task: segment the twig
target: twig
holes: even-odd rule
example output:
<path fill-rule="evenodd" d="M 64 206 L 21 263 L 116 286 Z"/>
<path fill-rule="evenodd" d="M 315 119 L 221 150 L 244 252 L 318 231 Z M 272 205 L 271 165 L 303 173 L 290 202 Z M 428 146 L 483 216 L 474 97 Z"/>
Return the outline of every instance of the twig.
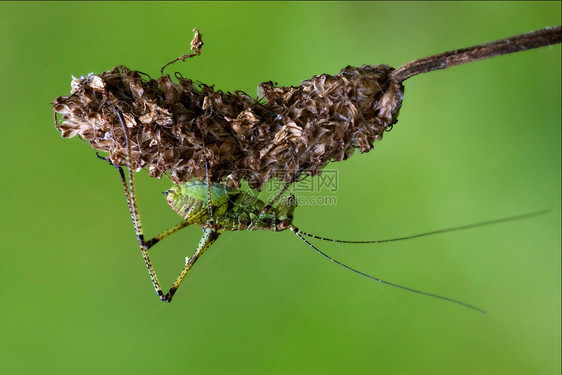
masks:
<path fill-rule="evenodd" d="M 183 63 L 187 59 L 201 54 L 201 49 L 203 45 L 202 37 L 197 28 L 193 29 L 193 31 L 195 34 L 193 39 L 190 44 L 191 49 L 195 53 L 187 54 L 183 55 L 175 59 L 164 65 L 161 69 L 161 74 L 163 77 L 163 72 L 166 67 L 176 62 L 181 60 Z"/>
<path fill-rule="evenodd" d="M 405 64 L 391 73 L 391 78 L 395 83 L 400 83 L 413 76 L 423 73 L 448 68 L 452 66 L 476 61 L 507 54 L 540 47 L 561 43 L 562 37 L 561 26 L 556 26 L 511 37 L 488 43 L 438 54 L 413 61 Z"/>

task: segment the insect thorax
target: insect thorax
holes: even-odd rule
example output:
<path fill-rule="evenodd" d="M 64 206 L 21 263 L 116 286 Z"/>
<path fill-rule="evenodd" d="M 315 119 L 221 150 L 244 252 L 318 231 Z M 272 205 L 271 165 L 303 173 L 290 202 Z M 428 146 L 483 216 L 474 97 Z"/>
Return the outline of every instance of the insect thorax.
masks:
<path fill-rule="evenodd" d="M 209 189 L 211 196 L 211 205 L 213 221 L 219 231 L 260 230 L 280 231 L 286 229 L 292 222 L 296 202 L 293 195 L 269 210 L 265 210 L 266 204 L 261 200 L 243 191 L 231 188 L 223 184 L 211 183 Z M 206 182 L 196 180 L 172 186 L 166 193 L 168 204 L 181 216 L 192 224 L 203 226 L 207 225 L 208 221 L 207 197 L 208 191 Z"/>

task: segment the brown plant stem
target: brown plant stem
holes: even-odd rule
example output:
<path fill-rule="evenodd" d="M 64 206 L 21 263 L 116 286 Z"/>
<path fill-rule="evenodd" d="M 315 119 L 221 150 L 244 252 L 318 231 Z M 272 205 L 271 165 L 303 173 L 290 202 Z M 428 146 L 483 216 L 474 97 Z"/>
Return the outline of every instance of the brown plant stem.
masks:
<path fill-rule="evenodd" d="M 466 48 L 450 51 L 416 60 L 405 64 L 392 72 L 390 77 L 393 82 L 400 83 L 413 76 L 424 73 L 436 70 L 445 69 L 455 65 L 464 64 L 493 57 L 526 50 L 561 43 L 562 39 L 561 25 L 547 28 L 499 40 Z"/>
<path fill-rule="evenodd" d="M 173 64 L 178 61 L 185 62 L 186 59 L 191 58 L 197 56 L 201 54 L 201 49 L 203 45 L 202 36 L 197 28 L 193 29 L 193 31 L 195 34 L 193 39 L 190 44 L 191 50 L 195 52 L 190 54 L 185 54 L 171 61 L 164 65 L 161 69 L 161 76 L 163 76 L 165 68 Z"/>

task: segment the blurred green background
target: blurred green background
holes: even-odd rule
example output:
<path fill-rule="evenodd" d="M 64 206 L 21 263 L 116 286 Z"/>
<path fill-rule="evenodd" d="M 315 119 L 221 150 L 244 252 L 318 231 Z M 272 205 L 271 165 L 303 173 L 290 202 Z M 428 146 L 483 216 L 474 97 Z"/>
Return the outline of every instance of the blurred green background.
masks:
<path fill-rule="evenodd" d="M 560 81 L 560 46 L 543 48 L 422 75 L 408 80 L 399 122 L 371 152 L 331 166 L 338 174 L 337 205 L 303 205 L 297 209 L 295 224 L 308 232 L 348 239 L 388 238 L 550 208 L 549 214 L 527 220 L 408 241 L 378 245 L 342 245 L 314 242 L 339 260 L 386 280 L 467 301 L 488 311 L 486 316 L 453 304 L 378 285 L 343 269 L 318 256 L 290 232 L 226 233 L 200 260 L 170 305 L 162 303 L 156 297 L 140 255 L 116 171 L 95 158 L 93 149 L 79 139 L 63 140 L 53 126 L 52 100 L 69 93 L 71 77 L 106 71 L 120 64 L 157 76 L 161 66 L 187 50 L 194 26 L 200 28 L 205 45 L 201 56 L 173 67 L 185 76 L 227 90 L 243 90 L 254 95 L 258 82 L 271 80 L 291 86 L 318 73 L 336 73 L 347 65 L 386 63 L 395 67 L 417 58 L 560 24 L 560 2 L 398 3 L 341 2 L 279 3 L 237 2 L 0 3 L 1 128 L 0 230 L 1 238 L 0 374 L 560 374 Z M 146 235 L 156 234 L 179 220 L 160 193 L 169 187 L 169 181 L 149 179 L 143 171 L 137 175 L 140 205 Z M 190 228 L 153 248 L 153 261 L 164 286 L 170 284 L 200 239 L 200 228 Z"/>

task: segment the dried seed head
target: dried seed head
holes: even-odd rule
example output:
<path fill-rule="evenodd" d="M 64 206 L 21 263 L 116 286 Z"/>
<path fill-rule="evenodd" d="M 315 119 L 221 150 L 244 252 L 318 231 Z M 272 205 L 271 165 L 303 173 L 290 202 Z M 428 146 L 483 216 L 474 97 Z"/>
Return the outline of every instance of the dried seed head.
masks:
<path fill-rule="evenodd" d="M 297 172 L 312 175 L 320 174 L 323 167 L 331 161 L 341 161 L 351 156 L 355 148 L 365 153 L 396 121 L 403 97 L 403 86 L 390 80 L 389 75 L 394 69 L 385 65 L 371 66 L 365 65 L 357 68 L 348 66 L 335 76 L 324 74 L 302 82 L 299 87 L 276 87 L 271 81 L 259 84 L 260 96 L 266 100 L 262 103 L 242 92 L 226 93 L 203 84 L 198 85 L 176 73 L 179 83 L 173 83 L 168 74 L 156 80 L 142 77 L 141 73 L 119 66 L 105 73 L 73 79 L 71 96 L 56 98 L 53 108 L 56 113 L 62 115 L 62 123 L 56 125 L 63 137 L 79 136 L 89 141 L 93 148 L 108 152 L 112 163 L 123 166 L 126 157 L 127 145 L 115 108 L 121 112 L 129 133 L 131 148 L 131 167 L 136 170 L 143 168 L 152 176 L 160 178 L 165 172 L 176 183 L 205 177 L 205 161 L 209 163 L 211 181 L 224 182 L 233 187 L 239 187 L 242 180 L 246 180 L 251 188 L 261 189 L 270 177 L 289 182 Z"/>
<path fill-rule="evenodd" d="M 418 74 L 504 54 L 560 43 L 562 30 L 557 26 L 467 48 L 447 52 L 413 61 L 395 70 L 387 65 L 346 67 L 336 76 L 323 74 L 302 82 L 299 87 L 277 87 L 271 82 L 259 84 L 260 94 L 267 102 L 261 103 L 242 92 L 224 93 L 204 84 L 198 85 L 176 73 L 179 83 L 174 83 L 163 71 L 169 65 L 201 54 L 203 44 L 200 32 L 195 28 L 190 53 L 180 56 L 162 67 L 160 79 L 142 79 L 141 73 L 119 66 L 108 72 L 72 80 L 71 96 L 56 98 L 54 105 L 56 127 L 64 137 L 79 136 L 88 140 L 95 149 L 109 152 L 113 164 L 122 165 L 127 152 L 126 138 L 118 120 L 116 108 L 122 113 L 130 136 L 131 168 L 146 168 L 152 176 L 160 178 L 165 172 L 176 183 L 204 177 L 206 164 L 210 165 L 210 178 L 216 182 L 225 182 L 234 188 L 246 179 L 252 188 L 260 189 L 272 177 L 289 183 L 302 174 L 317 175 L 328 162 L 346 160 L 357 147 L 362 152 L 368 152 L 375 141 L 396 123 L 403 98 L 403 81 Z M 58 125 L 57 114 L 62 115 L 62 125 Z"/>

